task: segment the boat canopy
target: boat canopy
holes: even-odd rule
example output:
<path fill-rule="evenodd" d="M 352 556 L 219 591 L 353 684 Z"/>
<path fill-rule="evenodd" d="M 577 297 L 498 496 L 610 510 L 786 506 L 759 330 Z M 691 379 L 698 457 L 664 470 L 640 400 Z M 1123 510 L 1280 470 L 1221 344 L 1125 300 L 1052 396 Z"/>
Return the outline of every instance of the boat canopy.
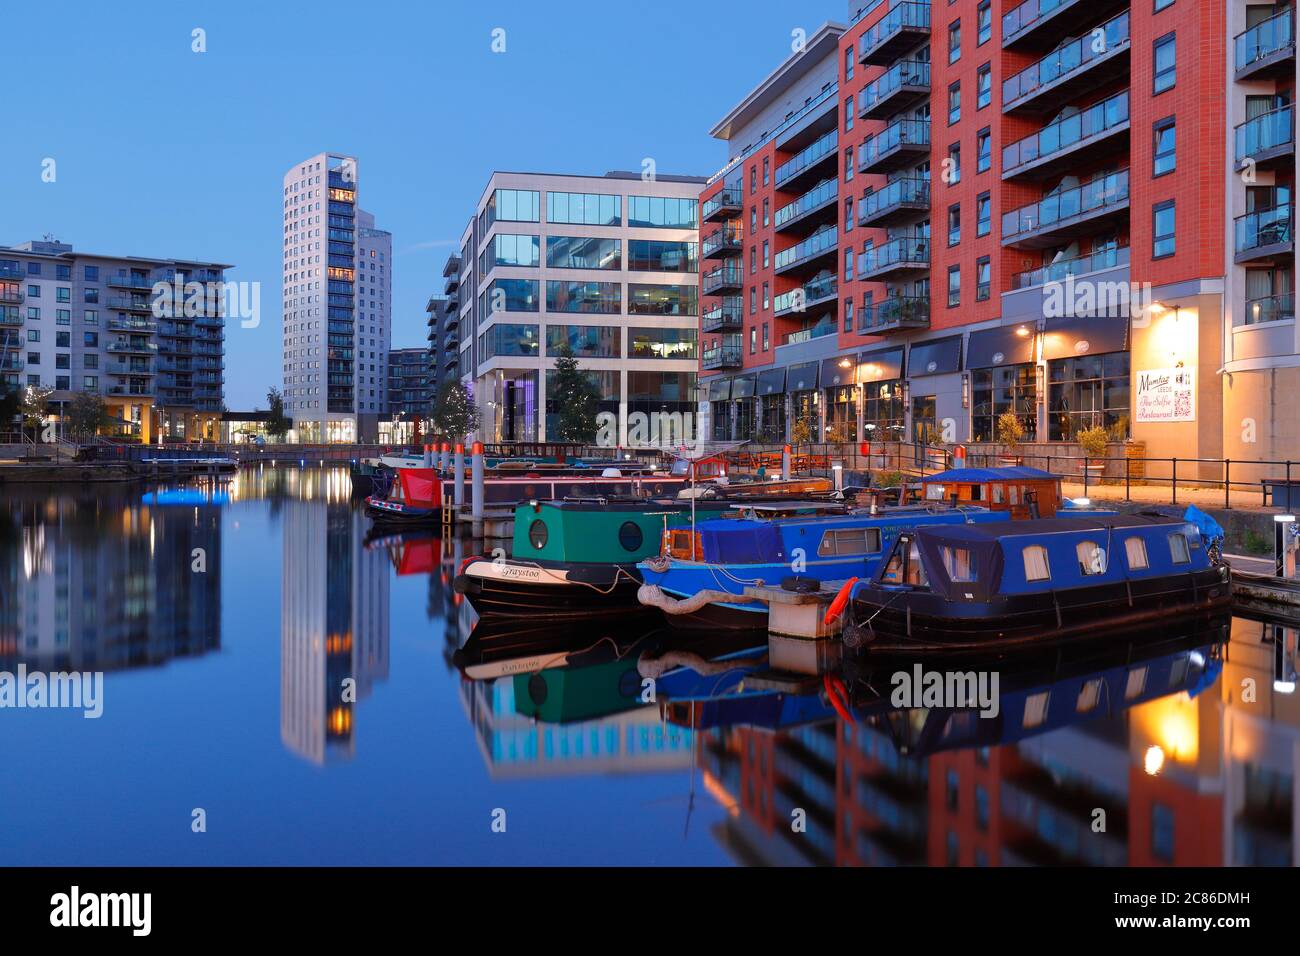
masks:
<path fill-rule="evenodd" d="M 700 534 L 703 553 L 708 561 L 715 564 L 741 564 L 774 562 L 782 560 L 782 545 L 778 526 L 772 522 L 743 519 L 716 519 L 696 524 L 696 529 Z"/>
<path fill-rule="evenodd" d="M 1061 476 L 1036 468 L 1024 466 L 1010 466 L 987 468 L 958 468 L 925 476 L 920 479 L 922 483 L 945 482 L 981 483 L 1024 480 L 1061 480 Z"/>

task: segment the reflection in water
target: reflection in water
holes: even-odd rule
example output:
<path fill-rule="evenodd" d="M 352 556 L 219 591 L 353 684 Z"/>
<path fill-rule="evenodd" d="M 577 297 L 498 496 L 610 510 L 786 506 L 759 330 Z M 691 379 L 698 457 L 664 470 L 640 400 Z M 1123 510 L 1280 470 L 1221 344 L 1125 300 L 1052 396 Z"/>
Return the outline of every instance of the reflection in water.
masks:
<path fill-rule="evenodd" d="M 1001 674 L 1000 716 L 981 720 L 968 712 L 890 707 L 890 667 L 849 666 L 832 683 L 775 690 L 759 679 L 765 647 L 740 647 L 728 638 L 543 628 L 482 624 L 450 584 L 462 563 L 484 545 L 426 534 L 368 538 L 369 523 L 350 500 L 347 470 L 260 466 L 226 482 L 182 488 L 6 489 L 0 505 L 0 668 L 142 670 L 125 711 L 114 711 L 96 732 L 62 741 L 66 758 L 119 749 L 133 768 L 118 788 L 96 777 L 105 801 L 168 788 L 174 768 L 144 761 L 176 705 L 172 689 L 235 680 L 258 696 L 190 728 L 212 747 L 232 739 L 222 771 L 238 778 L 245 761 L 279 782 L 275 788 L 230 784 L 248 808 L 278 805 L 282 815 L 247 836 L 237 862 L 266 863 L 329 835 L 281 834 L 303 804 L 320 808 L 322 828 L 357 797 L 344 783 L 419 796 L 369 820 L 371 841 L 388 837 L 393 860 L 427 823 L 430 798 L 457 821 L 414 861 L 438 862 L 439 842 L 467 832 L 507 795 L 541 813 L 556 803 L 545 778 L 564 777 L 564 812 L 624 827 L 590 839 L 596 858 L 625 863 L 626 842 L 648 835 L 674 861 L 888 866 L 892 864 L 1291 865 L 1297 860 L 1297 631 L 1238 617 L 1224 630 L 1143 639 L 1063 656 L 986 663 Z M 704 671 L 665 666 L 647 703 L 637 663 L 693 653 Z M 58 725 L 33 721 L 6 726 L 7 745 L 39 748 Z M 551 836 L 532 838 L 511 832 L 516 861 L 554 862 Z M 156 813 L 140 812 L 117 822 L 138 846 L 155 839 Z M 272 581 L 265 618 L 241 614 L 251 577 Z M 21 821 L 32 809 L 0 792 L 0 815 Z M 359 717 L 354 708 L 383 682 L 382 705 Z M 304 760 L 327 770 L 298 776 L 281 771 Z M 682 820 L 692 806 L 705 823 L 683 836 Z M 278 657 L 280 740 L 265 732 L 275 722 Z M 465 861 L 491 851 L 466 843 Z M 75 821 L 78 807 L 71 802 L 55 811 Z M 332 765 L 336 757 L 355 757 L 349 772 Z M 95 840 L 73 825 L 68 839 Z M 182 656 L 191 663 L 148 669 Z"/>

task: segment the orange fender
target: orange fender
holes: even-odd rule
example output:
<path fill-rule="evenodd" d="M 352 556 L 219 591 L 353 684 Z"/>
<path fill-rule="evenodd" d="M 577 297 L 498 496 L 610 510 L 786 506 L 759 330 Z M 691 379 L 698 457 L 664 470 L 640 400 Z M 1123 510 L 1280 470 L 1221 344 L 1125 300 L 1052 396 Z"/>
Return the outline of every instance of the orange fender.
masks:
<path fill-rule="evenodd" d="M 827 627 L 840 617 L 849 599 L 852 589 L 859 579 L 852 576 L 842 587 L 828 609 L 824 617 L 824 623 Z"/>
<path fill-rule="evenodd" d="M 852 715 L 847 706 L 848 695 L 842 681 L 827 672 L 823 677 L 823 684 L 829 702 L 840 718 L 849 723 L 854 723 Z"/>

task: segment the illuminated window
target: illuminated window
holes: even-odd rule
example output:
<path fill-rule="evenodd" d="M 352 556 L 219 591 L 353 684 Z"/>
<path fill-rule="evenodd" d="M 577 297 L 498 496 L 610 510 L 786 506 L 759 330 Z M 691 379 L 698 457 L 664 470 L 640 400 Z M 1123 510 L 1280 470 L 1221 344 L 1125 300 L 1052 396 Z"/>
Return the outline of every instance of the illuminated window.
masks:
<path fill-rule="evenodd" d="M 1049 560 L 1045 547 L 1038 545 L 1032 545 L 1024 548 L 1022 552 L 1026 579 L 1031 582 L 1036 581 L 1047 581 L 1051 579 Z"/>

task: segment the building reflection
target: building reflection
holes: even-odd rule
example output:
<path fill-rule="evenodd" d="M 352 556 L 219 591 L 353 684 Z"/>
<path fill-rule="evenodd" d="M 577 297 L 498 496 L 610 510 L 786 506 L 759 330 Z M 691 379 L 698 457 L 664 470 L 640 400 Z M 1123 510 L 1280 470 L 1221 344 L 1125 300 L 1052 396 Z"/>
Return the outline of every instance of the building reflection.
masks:
<path fill-rule="evenodd" d="M 0 668 L 9 669 L 22 662 L 30 669 L 108 671 L 162 664 L 176 657 L 201 655 L 221 646 L 221 504 L 212 491 L 141 493 L 137 487 L 118 487 L 107 490 L 60 490 L 57 495 L 36 487 L 7 487 L 4 508 L 0 508 Z"/>
<path fill-rule="evenodd" d="M 363 547 L 368 522 L 363 513 L 352 508 L 346 495 L 340 499 L 314 479 L 326 479 L 335 472 L 293 472 L 284 468 L 268 470 L 289 475 L 265 475 L 256 490 L 264 490 L 268 482 L 275 483 L 282 523 L 281 651 L 281 740 L 290 751 L 316 764 L 353 755 L 355 704 L 370 696 L 375 684 L 389 674 L 389 571 L 386 553 Z"/>

